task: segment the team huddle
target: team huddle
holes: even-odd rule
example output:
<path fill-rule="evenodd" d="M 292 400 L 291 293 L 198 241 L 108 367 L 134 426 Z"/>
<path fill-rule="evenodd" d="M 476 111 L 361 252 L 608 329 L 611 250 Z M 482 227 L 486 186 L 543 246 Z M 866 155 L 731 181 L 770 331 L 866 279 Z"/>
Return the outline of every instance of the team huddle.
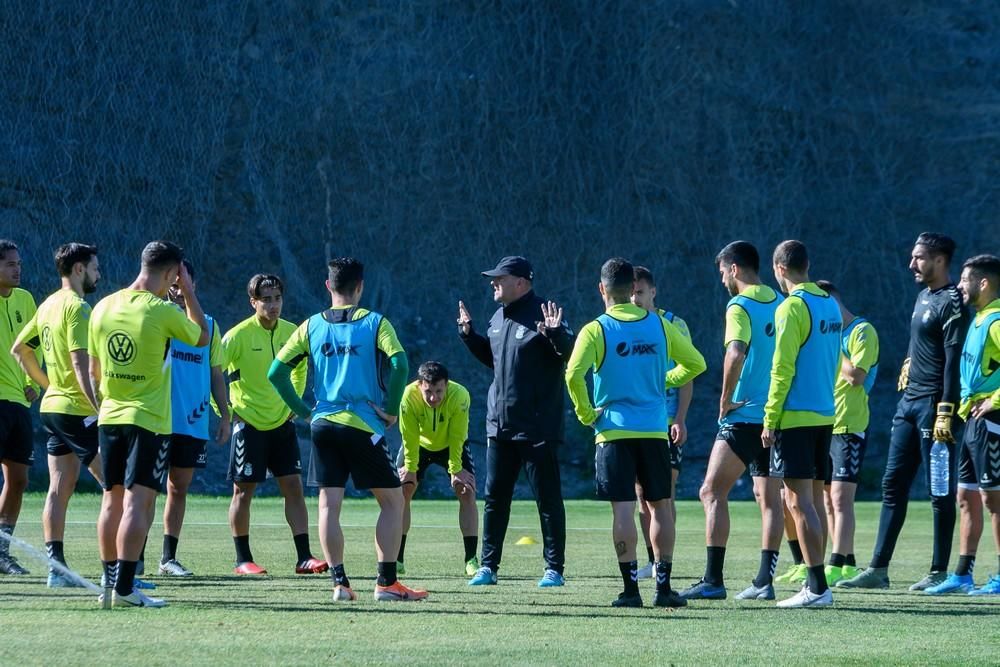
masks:
<path fill-rule="evenodd" d="M 458 302 L 458 335 L 474 357 L 494 372 L 487 400 L 487 448 L 481 552 L 474 466 L 468 440 L 471 394 L 436 360 L 420 364 L 411 383 L 408 356 L 388 318 L 363 307 L 364 269 L 353 257 L 329 261 L 326 282 L 332 306 L 297 325 L 281 318 L 284 285 L 277 275 L 255 274 L 247 288 L 252 315 L 224 333 L 198 302 L 194 268 L 174 243 L 151 241 L 142 252 L 140 272 L 131 285 L 90 306 L 85 299 L 101 280 L 97 248 L 77 242 L 59 246 L 54 256 L 62 287 L 39 305 L 20 285 L 21 259 L 15 243 L 0 240 L 0 296 L 9 326 L 0 330 L 0 415 L 0 533 L 13 534 L 33 457 L 30 405 L 41 397 L 40 418 L 46 433 L 50 483 L 42 517 L 52 587 L 72 587 L 63 550 L 67 505 L 84 466 L 105 488 L 97 528 L 105 607 L 163 607 L 166 602 L 145 593 L 156 585 L 141 579 L 157 495 L 167 488 L 159 575 L 193 577 L 177 557 L 187 495 L 195 470 L 206 466 L 208 440 L 230 444 L 228 477 L 234 484 L 229 516 L 238 576 L 267 574 L 250 551 L 250 507 L 257 485 L 273 475 L 280 491 L 295 550 L 295 574 L 331 574 L 334 602 L 357 600 L 345 567 L 341 513 L 347 482 L 373 493 L 380 509 L 375 531 L 376 601 L 417 601 L 429 593 L 402 584 L 412 499 L 431 464 L 446 469 L 458 502 L 464 569 L 471 586 L 496 585 L 516 482 L 522 469 L 535 496 L 543 539 L 542 589 L 564 586 L 566 520 L 558 467 L 566 392 L 579 421 L 595 431 L 595 494 L 612 505 L 612 537 L 624 589 L 611 606 L 643 607 L 640 579 L 654 578 L 653 606 L 682 608 L 691 600 L 727 598 L 723 572 L 730 527 L 727 496 L 747 470 L 762 517 L 759 570 L 736 600 L 775 600 L 775 583 L 802 584 L 798 593 L 776 604 L 783 608 L 832 606 L 832 588 L 889 588 L 888 568 L 905 516 L 910 488 L 924 462 L 933 510 L 933 555 L 927 576 L 910 589 L 930 594 L 1000 595 L 1000 573 L 977 589 L 972 575 L 986 507 L 1000 552 L 1000 257 L 978 254 L 965 262 L 957 286 L 949 278 L 955 243 L 943 234 L 923 233 L 916 239 L 909 267 L 923 289 L 916 300 L 882 487 L 882 511 L 871 565 L 859 569 L 854 555 L 854 499 L 867 443 L 868 397 L 878 373 L 879 337 L 871 323 L 850 311 L 835 284 L 811 280 L 806 246 L 785 240 L 773 251 L 772 264 L 779 291 L 762 283 L 758 250 L 745 240 L 729 243 L 714 259 L 728 294 L 718 429 L 700 494 L 706 517 L 706 565 L 702 580 L 679 592 L 671 586 L 676 516 L 674 494 L 682 464 L 693 380 L 707 369 L 683 319 L 657 305 L 654 273 L 619 257 L 603 263 L 598 288 L 606 311 L 574 333 L 558 305 L 535 294 L 533 268 L 524 257 L 506 257 L 484 274 L 499 306 L 481 334 L 464 303 Z M 318 488 L 320 559 L 312 554 L 295 418 L 309 423 L 312 445 L 306 483 Z M 0 574 L 28 573 L 0 540 Z M 958 566 L 948 573 L 957 502 L 961 510 Z M 788 572 L 776 575 L 783 533 L 794 560 Z M 403 443 L 394 461 L 384 434 L 398 424 Z M 648 561 L 639 567 L 636 507 Z M 310 365 L 314 400 L 303 400 Z M 210 434 L 211 412 L 218 414 L 218 427 Z"/>

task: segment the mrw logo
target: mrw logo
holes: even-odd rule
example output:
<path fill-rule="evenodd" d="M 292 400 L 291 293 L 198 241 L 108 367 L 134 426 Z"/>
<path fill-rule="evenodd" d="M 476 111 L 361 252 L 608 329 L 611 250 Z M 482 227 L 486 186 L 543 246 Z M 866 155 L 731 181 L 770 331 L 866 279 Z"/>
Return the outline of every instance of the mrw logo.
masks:
<path fill-rule="evenodd" d="M 115 331 L 110 334 L 107 343 L 107 351 L 112 360 L 118 364 L 123 365 L 128 365 L 134 360 L 136 353 L 136 347 L 134 341 L 128 333 L 123 331 Z"/>

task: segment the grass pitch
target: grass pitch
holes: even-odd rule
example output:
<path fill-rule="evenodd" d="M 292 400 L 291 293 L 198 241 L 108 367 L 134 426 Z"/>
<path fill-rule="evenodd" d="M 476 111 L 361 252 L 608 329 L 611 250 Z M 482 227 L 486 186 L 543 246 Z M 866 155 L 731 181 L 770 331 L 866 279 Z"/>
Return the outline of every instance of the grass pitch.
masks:
<path fill-rule="evenodd" d="M 293 575 L 294 550 L 279 499 L 262 497 L 254 502 L 251 542 L 256 561 L 271 572 L 269 577 L 249 579 L 232 575 L 233 548 L 227 524 L 228 498 L 191 497 L 178 557 L 197 576 L 187 580 L 146 576 L 160 586 L 153 594 L 168 599 L 169 608 L 101 610 L 89 591 L 45 588 L 45 567 L 18 554 L 33 574 L 22 578 L 0 577 L 0 627 L 3 633 L 3 663 L 23 665 L 172 665 L 371 663 L 418 664 L 817 664 L 996 664 L 1000 639 L 1000 599 L 932 598 L 905 590 L 925 573 L 930 555 L 930 503 L 913 501 L 890 574 L 894 588 L 875 592 L 835 591 L 835 608 L 819 610 L 777 610 L 772 603 L 739 603 L 731 599 L 757 571 L 759 516 L 752 503 L 733 503 L 733 533 L 727 554 L 728 601 L 690 603 L 688 608 L 616 610 L 608 606 L 621 587 L 610 536 L 611 509 L 597 501 L 568 501 L 567 586 L 541 591 L 535 585 L 542 572 L 541 546 L 514 546 L 518 536 L 541 537 L 533 503 L 515 502 L 498 587 L 467 587 L 455 501 L 416 501 L 408 543 L 406 583 L 431 590 L 430 600 L 419 603 L 375 603 L 371 596 L 374 583 L 373 529 L 377 508 L 372 500 L 348 500 L 344 510 L 347 570 L 360 600 L 353 604 L 332 603 L 329 577 Z M 65 550 L 69 565 L 95 582 L 99 577 L 95 525 L 99 498 L 81 494 L 71 502 Z M 683 588 L 698 578 L 704 566 L 703 513 L 696 501 L 679 503 L 678 536 L 673 573 L 674 588 Z M 868 561 L 877 524 L 878 504 L 864 502 L 858 506 L 858 561 Z M 40 518 L 43 496 L 28 495 L 16 536 L 42 547 Z M 983 537 L 978 584 L 995 565 L 988 536 Z M 155 572 L 162 528 L 155 523 L 148 549 L 149 570 Z M 641 583 L 646 604 L 651 603 L 653 583 Z M 783 572 L 790 561 L 785 548 L 778 569 Z M 316 531 L 312 530 L 313 552 L 321 556 Z M 778 590 L 779 600 L 795 592 L 787 587 Z M 316 519 L 315 499 L 309 499 L 311 521 Z"/>

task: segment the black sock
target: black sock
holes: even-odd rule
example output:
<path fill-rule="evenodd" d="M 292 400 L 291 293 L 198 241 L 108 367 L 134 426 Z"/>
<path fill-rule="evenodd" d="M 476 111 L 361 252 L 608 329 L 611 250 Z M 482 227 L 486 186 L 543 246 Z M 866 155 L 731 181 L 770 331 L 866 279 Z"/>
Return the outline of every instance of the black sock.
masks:
<path fill-rule="evenodd" d="M 249 539 L 249 535 L 245 535 L 241 536 L 234 536 L 233 539 L 235 544 L 237 565 L 253 561 L 253 557 L 250 548 Z"/>
<path fill-rule="evenodd" d="M 788 544 L 792 554 L 794 564 L 799 565 L 804 563 L 804 557 L 798 540 L 789 540 Z"/>
<path fill-rule="evenodd" d="M 62 541 L 51 541 L 46 543 L 47 554 L 50 559 L 58 562 L 63 565 L 66 565 L 63 547 L 64 546 Z"/>
<path fill-rule="evenodd" d="M 646 549 L 647 549 L 648 562 L 653 564 L 656 560 L 653 548 L 651 545 L 647 545 Z"/>
<path fill-rule="evenodd" d="M 465 560 L 468 561 L 476 556 L 476 552 L 478 543 L 478 536 L 474 535 L 472 536 L 463 536 L 465 556 Z"/>
<path fill-rule="evenodd" d="M 723 586 L 723 574 L 725 554 L 726 548 L 718 546 L 707 546 L 707 556 L 705 573 L 702 579 L 707 583 L 717 586 Z"/>
<path fill-rule="evenodd" d="M 624 586 L 624 591 L 625 595 L 632 596 L 639 594 L 637 571 L 638 570 L 637 561 L 633 560 L 628 562 L 618 562 Z"/>
<path fill-rule="evenodd" d="M 824 566 L 822 564 L 809 567 L 807 577 L 808 582 L 807 584 L 809 591 L 815 594 L 821 594 L 828 590 L 824 570 Z"/>
<path fill-rule="evenodd" d="M 343 586 L 348 588 L 350 587 L 350 583 L 345 571 L 343 563 L 334 566 L 330 569 L 331 577 L 335 585 Z"/>
<path fill-rule="evenodd" d="M 300 563 L 313 557 L 312 556 L 309 541 L 309 537 L 308 533 L 301 533 L 293 536 L 293 540 L 297 554 L 297 561 Z"/>
<path fill-rule="evenodd" d="M 773 583 L 773 578 L 776 568 L 779 556 L 779 552 L 774 550 L 761 550 L 758 572 L 752 583 L 759 588 L 766 586 Z"/>
<path fill-rule="evenodd" d="M 670 581 L 670 577 L 672 569 L 672 561 L 659 560 L 655 563 L 656 581 L 656 592 L 666 594 L 671 590 Z"/>
<path fill-rule="evenodd" d="M 389 562 L 378 562 L 378 568 L 377 585 L 382 586 L 391 586 L 397 582 L 397 566 L 396 561 L 391 561 Z"/>
<path fill-rule="evenodd" d="M 827 564 L 833 567 L 843 567 L 846 563 L 846 558 L 843 554 L 835 553 L 831 553 L 830 559 Z"/>
<path fill-rule="evenodd" d="M 806 576 L 806 585 L 809 589 L 809 591 L 818 595 L 825 592 L 830 587 L 826 585 L 826 575 L 823 571 L 823 565 L 813 565 Z"/>
<path fill-rule="evenodd" d="M 957 576 L 973 575 L 975 560 L 975 555 L 960 555 L 955 572 Z"/>
<path fill-rule="evenodd" d="M 117 576 L 117 560 L 113 561 L 102 561 L 104 584 L 109 588 L 114 588 L 115 583 Z"/>
<path fill-rule="evenodd" d="M 10 524 L 0 524 L 0 532 L 8 536 L 12 536 L 14 532 L 15 526 Z M 6 540 L 0 539 L 0 556 L 5 556 L 9 554 L 9 542 Z"/>
<path fill-rule="evenodd" d="M 854 553 L 846 554 L 845 561 L 845 565 L 853 567 L 857 566 L 856 558 Z"/>
<path fill-rule="evenodd" d="M 129 595 L 133 592 L 137 561 L 131 561 L 119 560 L 117 566 L 117 575 L 115 585 L 115 591 L 120 595 Z"/>
<path fill-rule="evenodd" d="M 176 558 L 176 554 L 178 542 L 178 538 L 164 533 L 162 552 L 161 563 L 165 563 Z"/>
<path fill-rule="evenodd" d="M 406 540 L 407 535 L 402 533 L 400 541 L 400 545 L 396 561 L 399 562 L 404 562 L 404 556 Z"/>

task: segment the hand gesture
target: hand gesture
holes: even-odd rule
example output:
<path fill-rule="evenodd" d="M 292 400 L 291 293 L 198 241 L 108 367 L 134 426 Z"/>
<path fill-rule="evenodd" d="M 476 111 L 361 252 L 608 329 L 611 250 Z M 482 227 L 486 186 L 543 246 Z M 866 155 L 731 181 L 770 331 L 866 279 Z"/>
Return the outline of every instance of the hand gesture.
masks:
<path fill-rule="evenodd" d="M 370 401 L 367 403 L 376 413 L 379 418 L 386 424 L 387 430 L 397 423 L 397 416 L 388 414 L 381 407 Z"/>
<path fill-rule="evenodd" d="M 670 428 L 670 436 L 672 443 L 681 448 L 686 442 L 688 435 L 687 429 L 685 423 L 679 421 L 672 424 Z"/>
<path fill-rule="evenodd" d="M 219 423 L 216 433 L 216 442 L 220 447 L 230 440 L 231 432 L 231 425 L 228 420 L 222 419 Z"/>
<path fill-rule="evenodd" d="M 182 295 L 188 296 L 194 293 L 194 288 L 193 281 L 185 265 L 181 262 L 176 284 Z"/>
<path fill-rule="evenodd" d="M 738 402 L 732 402 L 731 399 L 721 399 L 720 401 L 719 420 L 721 420 L 732 411 L 740 409 L 747 404 L 748 400 L 749 399 Z"/>
<path fill-rule="evenodd" d="M 562 308 L 557 306 L 554 302 L 550 301 L 541 305 L 542 321 L 537 323 L 537 330 L 543 334 L 550 329 L 556 329 L 561 326 L 563 319 L 563 312 Z"/>
<path fill-rule="evenodd" d="M 457 323 L 463 335 L 468 335 L 471 329 L 472 319 L 463 301 L 460 300 L 458 304 L 459 309 L 458 314 Z"/>
<path fill-rule="evenodd" d="M 970 412 L 971 416 L 977 419 L 981 419 L 988 413 L 998 409 L 993 406 L 991 398 L 987 397 L 973 405 Z"/>

